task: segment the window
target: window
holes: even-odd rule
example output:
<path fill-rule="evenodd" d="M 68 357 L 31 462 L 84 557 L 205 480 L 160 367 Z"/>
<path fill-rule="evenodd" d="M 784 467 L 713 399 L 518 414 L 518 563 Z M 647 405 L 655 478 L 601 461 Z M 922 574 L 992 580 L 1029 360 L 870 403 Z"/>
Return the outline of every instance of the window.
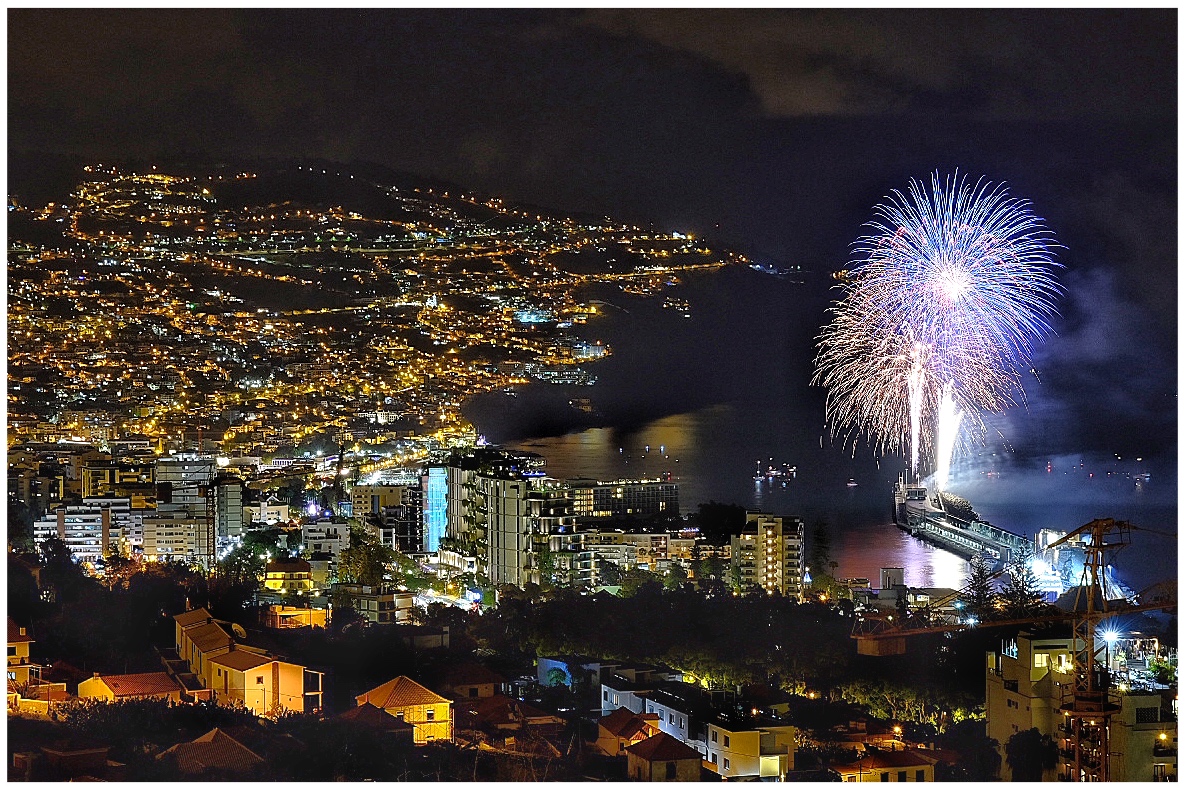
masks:
<path fill-rule="evenodd" d="M 478 696 L 478 687 L 469 687 L 468 692 L 469 697 L 473 698 Z"/>
<path fill-rule="evenodd" d="M 897 779 L 898 782 L 907 782 L 907 771 L 902 770 L 898 772 Z"/>
<path fill-rule="evenodd" d="M 668 723 L 670 724 L 674 724 L 675 717 L 673 713 L 669 713 L 668 716 Z"/>
<path fill-rule="evenodd" d="M 718 740 L 718 733 L 716 730 L 712 730 L 711 733 L 711 741 L 715 744 Z"/>
<path fill-rule="evenodd" d="M 1154 723 L 1159 721 L 1159 707 L 1141 707 L 1136 709 L 1135 714 L 1135 721 L 1137 724 L 1148 723 Z"/>
<path fill-rule="evenodd" d="M 17 647 L 11 644 L 8 648 L 8 656 L 15 656 L 17 653 Z"/>
<path fill-rule="evenodd" d="M 1018 680 L 1004 680 L 1003 684 L 1006 691 L 1018 692 Z"/>
<path fill-rule="evenodd" d="M 603 701 L 608 701 L 609 698 L 609 694 L 607 690 L 603 690 Z"/>
<path fill-rule="evenodd" d="M 264 684 L 264 676 L 256 676 L 256 683 L 260 685 Z"/>
<path fill-rule="evenodd" d="M 713 765 L 717 763 L 717 754 L 713 752 L 710 756 L 710 761 Z"/>
<path fill-rule="evenodd" d="M 676 769 L 677 767 L 675 762 L 667 762 L 665 768 L 665 778 L 668 780 L 674 780 L 676 777 Z"/>
<path fill-rule="evenodd" d="M 1045 653 L 1035 653 L 1033 656 L 1033 664 L 1034 668 L 1041 668 L 1048 667 L 1049 663 L 1049 654 Z"/>
<path fill-rule="evenodd" d="M 729 758 L 725 758 L 724 761 L 724 769 L 727 770 L 730 768 L 730 762 Z"/>
<path fill-rule="evenodd" d="M 925 782 L 925 773 L 924 769 L 917 769 L 915 775 L 915 782 Z"/>
<path fill-rule="evenodd" d="M 430 708 L 426 712 L 426 719 L 429 721 L 434 721 L 435 717 L 435 710 Z"/>
<path fill-rule="evenodd" d="M 219 669 L 217 671 L 217 676 L 220 677 L 222 676 L 222 671 L 223 670 Z"/>
<path fill-rule="evenodd" d="M 1007 707 L 1012 708 L 1019 709 L 1019 703 L 1013 700 L 1009 699 L 1005 701 L 1007 702 Z"/>
<path fill-rule="evenodd" d="M 879 781 L 884 782 L 889 782 L 889 776 L 888 772 L 881 772 L 879 776 Z"/>
<path fill-rule="evenodd" d="M 681 715 L 678 719 L 678 725 L 679 729 L 684 727 L 684 720 L 682 716 Z"/>
<path fill-rule="evenodd" d="M 730 746 L 730 736 L 726 735 L 725 734 L 723 744 L 726 749 Z"/>

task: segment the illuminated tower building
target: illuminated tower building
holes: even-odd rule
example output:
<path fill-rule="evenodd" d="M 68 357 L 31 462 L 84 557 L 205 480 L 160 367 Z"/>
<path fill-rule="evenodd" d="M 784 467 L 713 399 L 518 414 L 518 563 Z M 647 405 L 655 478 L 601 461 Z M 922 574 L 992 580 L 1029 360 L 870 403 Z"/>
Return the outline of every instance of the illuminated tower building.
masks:
<path fill-rule="evenodd" d="M 804 522 L 796 517 L 784 517 L 761 513 L 747 513 L 747 523 L 740 535 L 732 538 L 732 558 L 734 578 L 739 578 L 742 587 L 756 586 L 770 594 L 776 593 L 801 599 L 803 591 L 804 557 L 803 552 Z"/>

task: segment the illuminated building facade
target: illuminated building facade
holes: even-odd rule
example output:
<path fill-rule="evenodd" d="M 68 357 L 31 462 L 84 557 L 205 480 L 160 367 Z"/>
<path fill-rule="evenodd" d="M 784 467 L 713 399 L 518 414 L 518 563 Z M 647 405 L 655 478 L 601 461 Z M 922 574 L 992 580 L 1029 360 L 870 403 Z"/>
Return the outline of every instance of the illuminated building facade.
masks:
<path fill-rule="evenodd" d="M 776 593 L 801 598 L 803 594 L 803 576 L 805 571 L 803 547 L 804 535 L 804 522 L 796 517 L 785 517 L 762 513 L 747 513 L 747 522 L 740 535 L 733 537 L 731 543 L 733 576 L 739 580 L 742 587 L 755 586 L 770 594 Z"/>

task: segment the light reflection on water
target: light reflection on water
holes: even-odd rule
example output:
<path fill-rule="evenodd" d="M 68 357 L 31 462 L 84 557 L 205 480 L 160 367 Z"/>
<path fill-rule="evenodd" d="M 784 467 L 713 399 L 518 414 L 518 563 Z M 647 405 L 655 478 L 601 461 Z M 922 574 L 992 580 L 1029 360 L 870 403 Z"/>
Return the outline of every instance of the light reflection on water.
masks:
<path fill-rule="evenodd" d="M 961 588 L 965 582 L 967 563 L 955 555 L 912 538 L 891 523 L 891 476 L 869 477 L 854 489 L 847 486 L 849 468 L 831 469 L 828 463 L 818 463 L 829 454 L 822 450 L 807 457 L 775 457 L 775 462 L 799 465 L 796 479 L 754 482 L 758 458 L 746 461 L 755 443 L 746 442 L 735 409 L 719 406 L 695 412 L 665 417 L 632 432 L 601 428 L 508 444 L 512 448 L 538 453 L 548 458 L 548 473 L 556 478 L 589 477 L 600 479 L 673 477 L 680 485 L 681 510 L 685 513 L 710 500 L 743 505 L 752 510 L 804 517 L 809 542 L 815 523 L 825 519 L 831 542 L 835 576 L 842 578 L 867 578 L 878 588 L 881 567 L 904 567 L 906 583 L 911 586 Z"/>

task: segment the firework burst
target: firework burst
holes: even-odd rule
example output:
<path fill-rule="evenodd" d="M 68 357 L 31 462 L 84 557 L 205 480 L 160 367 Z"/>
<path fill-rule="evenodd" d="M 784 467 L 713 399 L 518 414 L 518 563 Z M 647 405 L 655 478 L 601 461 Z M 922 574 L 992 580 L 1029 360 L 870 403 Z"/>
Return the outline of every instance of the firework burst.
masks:
<path fill-rule="evenodd" d="M 1054 278 L 1053 238 L 1026 201 L 1010 197 L 1004 185 L 933 175 L 928 192 L 922 183 L 911 180 L 907 194 L 895 191 L 875 209 L 870 233 L 857 240 L 842 296 L 831 311 L 833 318 L 821 333 L 813 383 L 827 387 L 827 419 L 834 434 L 852 440 L 863 434 L 879 452 L 904 453 L 907 446 L 915 474 L 921 457 L 935 456 L 939 404 L 964 415 L 962 441 L 982 440 L 985 430 L 982 414 L 997 413 L 1023 399 L 1022 372 L 1030 367 L 1033 347 L 1051 333 L 1050 322 L 1057 314 L 1053 303 L 1062 291 Z M 949 454 L 945 461 L 935 458 L 934 465 L 949 468 Z M 954 437 L 942 440 L 953 452 Z"/>

